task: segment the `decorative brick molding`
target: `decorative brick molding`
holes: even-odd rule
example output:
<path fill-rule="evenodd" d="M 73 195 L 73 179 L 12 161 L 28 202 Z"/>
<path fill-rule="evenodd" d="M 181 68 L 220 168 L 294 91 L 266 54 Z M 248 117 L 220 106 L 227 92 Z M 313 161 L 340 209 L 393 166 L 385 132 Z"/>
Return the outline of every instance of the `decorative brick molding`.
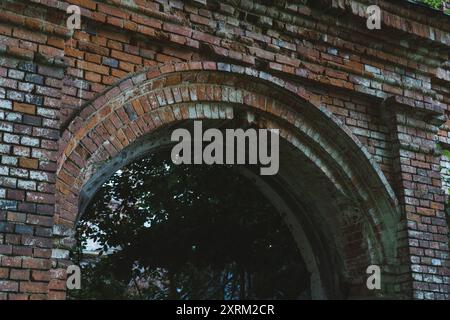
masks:
<path fill-rule="evenodd" d="M 142 145 L 142 138 L 164 127 L 194 119 L 235 119 L 239 112 L 250 112 L 252 121 L 263 127 L 280 129 L 282 137 L 301 152 L 333 189 L 342 202 L 352 203 L 351 213 L 336 209 L 350 219 L 359 221 L 357 225 L 352 224 L 341 217 L 337 219 L 340 228 L 333 227 L 333 232 L 339 233 L 337 229 L 352 228 L 352 232 L 364 232 L 356 246 L 355 239 L 334 239 L 333 243 L 342 241 L 345 251 L 342 258 L 347 264 L 342 272 L 346 274 L 361 274 L 369 264 L 385 265 L 389 272 L 394 272 L 397 267 L 396 247 L 397 225 L 400 218 L 394 193 L 376 162 L 350 130 L 322 106 L 318 97 L 304 88 L 265 73 L 247 67 L 213 62 L 192 62 L 169 64 L 153 68 L 124 81 L 101 95 L 91 103 L 80 110 L 63 132 L 57 170 L 56 195 L 55 234 L 70 235 L 61 239 L 62 244 L 57 249 L 60 254 L 65 248 L 64 244 L 72 244 L 72 231 L 80 213 L 79 207 L 81 194 L 94 193 L 83 189 L 97 172 L 114 172 L 101 167 L 118 161 L 117 156 L 125 148 L 131 153 Z M 392 295 L 396 289 L 392 283 L 386 290 Z M 105 176 L 94 177 L 104 182 Z M 59 261 L 64 267 L 69 261 Z M 64 289 L 52 284 L 51 288 Z M 56 273 L 62 274 L 63 268 Z M 365 284 L 357 283 L 360 288 Z M 359 291 L 351 294 L 363 294 Z"/>
<path fill-rule="evenodd" d="M 73 227 L 95 186 L 114 170 L 113 159 L 120 165 L 149 150 L 154 140 L 167 134 L 166 129 L 196 119 L 225 120 L 230 123 L 281 128 L 287 162 L 282 164 L 282 183 L 268 193 L 275 195 L 290 194 L 299 204 L 299 218 L 310 242 L 311 271 L 316 273 L 323 290 L 321 297 L 372 297 L 377 294 L 364 289 L 365 266 L 370 263 L 382 264 L 385 280 L 381 296 L 423 299 L 450 299 L 450 265 L 448 253 L 448 227 L 442 210 L 447 198 L 441 191 L 440 157 L 435 150 L 435 141 L 448 146 L 448 123 L 444 125 L 450 100 L 450 68 L 448 56 L 450 41 L 449 17 L 406 2 L 376 1 L 382 10 L 382 30 L 371 31 L 365 28 L 365 9 L 372 1 L 361 0 L 281 1 L 269 6 L 266 1 L 180 1 L 4 0 L 0 7 L 0 299 L 56 299 L 65 297 L 65 266 L 69 263 L 67 249 L 74 244 Z M 80 6 L 82 14 L 82 30 L 67 31 L 65 10 L 71 3 Z M 322 263 L 337 274 L 327 276 Z M 311 191 L 295 181 L 308 181 Z"/>

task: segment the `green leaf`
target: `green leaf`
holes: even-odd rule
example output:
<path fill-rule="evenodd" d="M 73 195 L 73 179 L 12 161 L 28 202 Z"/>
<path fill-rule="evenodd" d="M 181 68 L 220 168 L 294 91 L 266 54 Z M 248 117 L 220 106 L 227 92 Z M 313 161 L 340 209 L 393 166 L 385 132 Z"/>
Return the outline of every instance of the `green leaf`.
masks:
<path fill-rule="evenodd" d="M 445 149 L 443 150 L 442 151 L 443 155 L 447 158 L 450 159 L 450 151 Z"/>

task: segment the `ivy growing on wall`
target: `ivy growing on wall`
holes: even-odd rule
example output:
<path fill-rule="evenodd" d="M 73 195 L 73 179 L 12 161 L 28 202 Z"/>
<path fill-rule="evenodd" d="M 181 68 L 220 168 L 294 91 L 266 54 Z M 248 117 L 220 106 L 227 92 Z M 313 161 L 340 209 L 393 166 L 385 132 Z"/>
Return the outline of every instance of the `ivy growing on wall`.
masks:
<path fill-rule="evenodd" d="M 450 197 L 449 197 L 446 204 L 446 215 L 448 224 L 450 227 Z M 442 148 L 439 144 L 438 146 L 438 149 L 442 152 L 443 156 L 450 160 L 450 151 Z M 450 178 L 446 177 L 444 177 L 445 182 L 448 183 L 450 182 Z M 450 195 L 450 187 L 448 190 L 448 194 Z M 450 168 L 448 171 L 448 174 L 450 174 Z M 449 241 L 449 246 L 450 244 L 450 239 Z M 449 230 L 449 234 L 450 236 L 450 232 Z"/>
<path fill-rule="evenodd" d="M 441 9 L 442 7 L 442 5 L 444 1 L 440 0 L 419 0 L 422 2 L 427 4 L 432 7 L 437 9 Z"/>
<path fill-rule="evenodd" d="M 436 9 L 442 10 L 443 6 L 444 6 L 445 10 L 444 8 L 445 13 L 450 14 L 450 9 L 447 4 L 447 6 L 445 6 L 446 2 L 449 2 L 445 0 L 419 0 L 419 1 L 428 5 Z"/>

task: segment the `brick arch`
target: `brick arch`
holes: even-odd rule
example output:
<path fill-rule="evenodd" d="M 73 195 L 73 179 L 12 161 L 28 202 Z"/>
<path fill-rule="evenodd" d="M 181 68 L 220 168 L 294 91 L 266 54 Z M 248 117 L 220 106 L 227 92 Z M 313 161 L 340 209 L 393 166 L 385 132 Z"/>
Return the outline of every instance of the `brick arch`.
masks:
<path fill-rule="evenodd" d="M 234 119 L 237 113 L 246 112 L 259 127 L 279 128 L 282 137 L 306 159 L 313 164 L 315 169 L 341 194 L 355 201 L 369 222 L 371 247 L 373 251 L 368 254 L 372 262 L 395 264 L 396 254 L 396 224 L 398 220 L 396 198 L 378 165 L 351 131 L 320 104 L 320 97 L 295 84 L 285 81 L 263 72 L 235 65 L 211 62 L 191 62 L 170 64 L 155 67 L 126 79 L 86 105 L 65 126 L 61 141 L 60 155 L 57 168 L 57 190 L 54 235 L 59 239 L 55 240 L 55 264 L 64 263 L 64 248 L 73 242 L 72 236 L 79 212 L 79 199 L 84 186 L 104 164 L 110 162 L 124 150 L 138 143 L 140 138 L 164 128 L 186 120 L 201 119 Z M 63 270 L 57 268 L 53 270 L 54 279 L 64 279 Z M 53 289 L 63 289 L 50 283 L 51 294 L 58 295 Z"/>

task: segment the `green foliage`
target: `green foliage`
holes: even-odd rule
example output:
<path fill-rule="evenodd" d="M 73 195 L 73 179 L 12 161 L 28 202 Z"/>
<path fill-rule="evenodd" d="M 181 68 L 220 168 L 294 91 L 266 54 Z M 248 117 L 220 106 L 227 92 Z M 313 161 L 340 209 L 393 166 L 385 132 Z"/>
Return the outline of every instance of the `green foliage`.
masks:
<path fill-rule="evenodd" d="M 446 207 L 447 219 L 448 226 L 450 226 L 450 196 L 447 201 Z M 450 151 L 442 148 L 439 144 L 438 146 L 438 150 L 441 151 L 444 156 L 450 161 Z M 444 179 L 446 183 L 450 183 L 450 178 L 444 178 Z M 449 170 L 447 172 L 450 176 L 450 170 Z M 450 189 L 448 189 L 448 193 L 450 194 Z M 450 245 L 450 238 L 449 240 L 449 247 Z M 449 239 L 450 237 L 450 231 L 449 233 Z"/>
<path fill-rule="evenodd" d="M 78 226 L 79 246 L 73 255 L 82 263 L 83 282 L 81 291 L 73 293 L 74 298 L 91 299 L 103 298 L 108 299 L 251 299 L 255 298 L 294 299 L 308 290 L 309 276 L 289 230 L 273 206 L 257 190 L 251 181 L 236 172 L 236 168 L 224 166 L 176 166 L 171 163 L 169 154 L 161 153 L 128 165 L 112 177 L 99 191 L 87 209 Z M 86 256 L 82 252 L 86 247 L 89 239 L 101 247 L 100 256 L 86 264 Z"/>
<path fill-rule="evenodd" d="M 447 158 L 450 159 L 450 151 L 448 150 L 444 150 L 446 149 L 442 150 L 443 155 Z"/>
<path fill-rule="evenodd" d="M 432 7 L 437 9 L 441 9 L 442 7 L 442 5 L 444 1 L 442 0 L 419 0 L 422 2 Z"/>

